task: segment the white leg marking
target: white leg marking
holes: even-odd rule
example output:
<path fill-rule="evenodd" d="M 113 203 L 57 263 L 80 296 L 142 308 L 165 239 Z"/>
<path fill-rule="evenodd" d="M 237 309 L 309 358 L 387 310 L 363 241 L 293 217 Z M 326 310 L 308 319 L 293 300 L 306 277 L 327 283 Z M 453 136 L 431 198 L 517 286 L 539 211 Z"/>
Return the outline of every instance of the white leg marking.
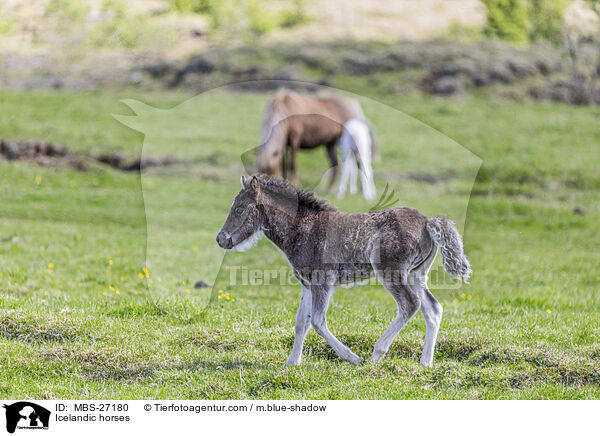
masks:
<path fill-rule="evenodd" d="M 301 360 L 304 341 L 312 323 L 310 322 L 312 310 L 312 295 L 309 289 L 302 287 L 302 295 L 300 305 L 296 316 L 295 333 L 295 337 L 293 347 L 290 355 L 285 365 L 296 365 L 300 364 Z"/>

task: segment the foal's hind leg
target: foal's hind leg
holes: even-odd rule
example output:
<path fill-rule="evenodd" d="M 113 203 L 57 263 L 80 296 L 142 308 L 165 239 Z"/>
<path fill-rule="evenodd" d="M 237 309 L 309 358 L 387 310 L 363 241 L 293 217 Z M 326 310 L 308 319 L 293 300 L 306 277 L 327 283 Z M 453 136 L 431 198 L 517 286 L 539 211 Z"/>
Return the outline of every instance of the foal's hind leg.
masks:
<path fill-rule="evenodd" d="M 421 309 L 426 325 L 426 333 L 423 351 L 420 363 L 424 366 L 430 366 L 433 361 L 433 354 L 442 317 L 443 309 L 441 305 L 429 290 L 427 286 L 427 275 L 429 267 L 424 270 L 412 272 L 409 276 L 409 280 L 411 288 L 418 296 L 421 302 Z M 436 258 L 434 254 L 431 263 Z"/>
<path fill-rule="evenodd" d="M 334 287 L 325 285 L 323 286 L 311 286 L 312 298 L 312 323 L 313 327 L 318 334 L 323 337 L 334 350 L 340 358 L 348 362 L 355 364 L 361 363 L 363 359 L 358 356 L 336 338 L 329 330 L 327 326 L 326 314 L 328 307 L 330 298 Z"/>
<path fill-rule="evenodd" d="M 310 318 L 311 320 L 312 306 L 312 298 L 310 289 L 303 286 L 302 291 L 302 295 L 300 305 L 297 313 L 295 327 L 295 337 L 293 347 L 290 355 L 285 365 L 296 365 L 300 364 L 304 341 L 311 325 Z"/>
<path fill-rule="evenodd" d="M 403 283 L 398 283 L 392 278 L 384 277 L 384 274 L 378 273 L 377 276 L 379 280 L 393 297 L 398 305 L 398 309 L 397 316 L 388 328 L 376 343 L 374 347 L 372 358 L 372 362 L 378 362 L 384 357 L 396 336 L 418 310 L 421 303 L 417 295 L 414 294 L 410 287 Z"/>

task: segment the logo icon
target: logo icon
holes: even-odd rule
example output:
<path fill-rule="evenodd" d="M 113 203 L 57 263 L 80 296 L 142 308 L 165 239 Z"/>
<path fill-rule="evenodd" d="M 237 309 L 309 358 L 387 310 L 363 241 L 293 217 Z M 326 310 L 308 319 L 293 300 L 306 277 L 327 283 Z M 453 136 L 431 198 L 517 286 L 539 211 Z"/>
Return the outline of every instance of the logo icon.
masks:
<path fill-rule="evenodd" d="M 31 402 L 22 401 L 7 405 L 2 406 L 6 409 L 6 428 L 9 433 L 14 433 L 17 428 L 22 429 L 48 429 L 51 412 L 43 407 Z"/>

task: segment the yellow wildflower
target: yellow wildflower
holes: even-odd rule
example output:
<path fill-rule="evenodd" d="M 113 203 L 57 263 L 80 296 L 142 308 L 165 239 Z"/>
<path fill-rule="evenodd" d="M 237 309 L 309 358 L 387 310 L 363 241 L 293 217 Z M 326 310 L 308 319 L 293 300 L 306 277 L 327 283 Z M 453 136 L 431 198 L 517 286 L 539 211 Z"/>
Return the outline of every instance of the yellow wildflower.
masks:
<path fill-rule="evenodd" d="M 42 181 L 42 177 L 40 175 L 36 175 L 35 178 L 35 183 L 38 185 L 40 185 Z"/>
<path fill-rule="evenodd" d="M 464 293 L 463 293 L 459 296 L 463 299 L 467 298 L 466 297 L 466 294 Z"/>
<path fill-rule="evenodd" d="M 551 310 L 549 309 L 547 309 L 547 313 L 550 314 L 551 314 Z"/>
<path fill-rule="evenodd" d="M 106 296 L 107 296 L 107 292 L 103 292 L 103 295 Z"/>
<path fill-rule="evenodd" d="M 191 290 L 190 292 L 190 289 L 186 289 L 186 293 L 189 294 L 190 294 Z"/>
<path fill-rule="evenodd" d="M 455 305 L 457 303 L 459 303 L 459 301 L 456 297 L 454 300 Z"/>
<path fill-rule="evenodd" d="M 109 288 L 111 291 L 115 291 L 115 288 L 113 286 L 109 286 Z"/>
<path fill-rule="evenodd" d="M 143 279 L 144 278 L 144 274 L 143 273 L 139 273 L 138 275 L 140 279 Z"/>
<path fill-rule="evenodd" d="M 471 295 L 468 295 L 467 298 L 467 300 L 471 300 L 472 296 L 471 298 Z"/>
<path fill-rule="evenodd" d="M 48 266 L 48 268 L 53 269 L 54 268 L 54 264 L 53 263 L 49 263 Z"/>
<path fill-rule="evenodd" d="M 114 263 L 115 262 L 111 259 L 108 261 L 109 265 L 113 265 Z"/>
<path fill-rule="evenodd" d="M 117 290 L 116 293 L 118 296 L 120 293 L 120 291 Z"/>

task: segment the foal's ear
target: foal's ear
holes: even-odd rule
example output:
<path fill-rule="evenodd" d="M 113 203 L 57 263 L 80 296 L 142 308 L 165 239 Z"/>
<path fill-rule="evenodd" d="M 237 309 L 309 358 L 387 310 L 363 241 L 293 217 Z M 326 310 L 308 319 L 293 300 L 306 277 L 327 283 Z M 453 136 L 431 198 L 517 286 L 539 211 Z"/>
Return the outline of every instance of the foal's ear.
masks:
<path fill-rule="evenodd" d="M 250 186 L 252 190 L 255 194 L 258 194 L 260 190 L 260 184 L 258 180 L 255 176 L 253 176 L 250 181 Z"/>
<path fill-rule="evenodd" d="M 243 174 L 240 179 L 240 182 L 243 188 L 245 188 L 246 178 Z"/>

